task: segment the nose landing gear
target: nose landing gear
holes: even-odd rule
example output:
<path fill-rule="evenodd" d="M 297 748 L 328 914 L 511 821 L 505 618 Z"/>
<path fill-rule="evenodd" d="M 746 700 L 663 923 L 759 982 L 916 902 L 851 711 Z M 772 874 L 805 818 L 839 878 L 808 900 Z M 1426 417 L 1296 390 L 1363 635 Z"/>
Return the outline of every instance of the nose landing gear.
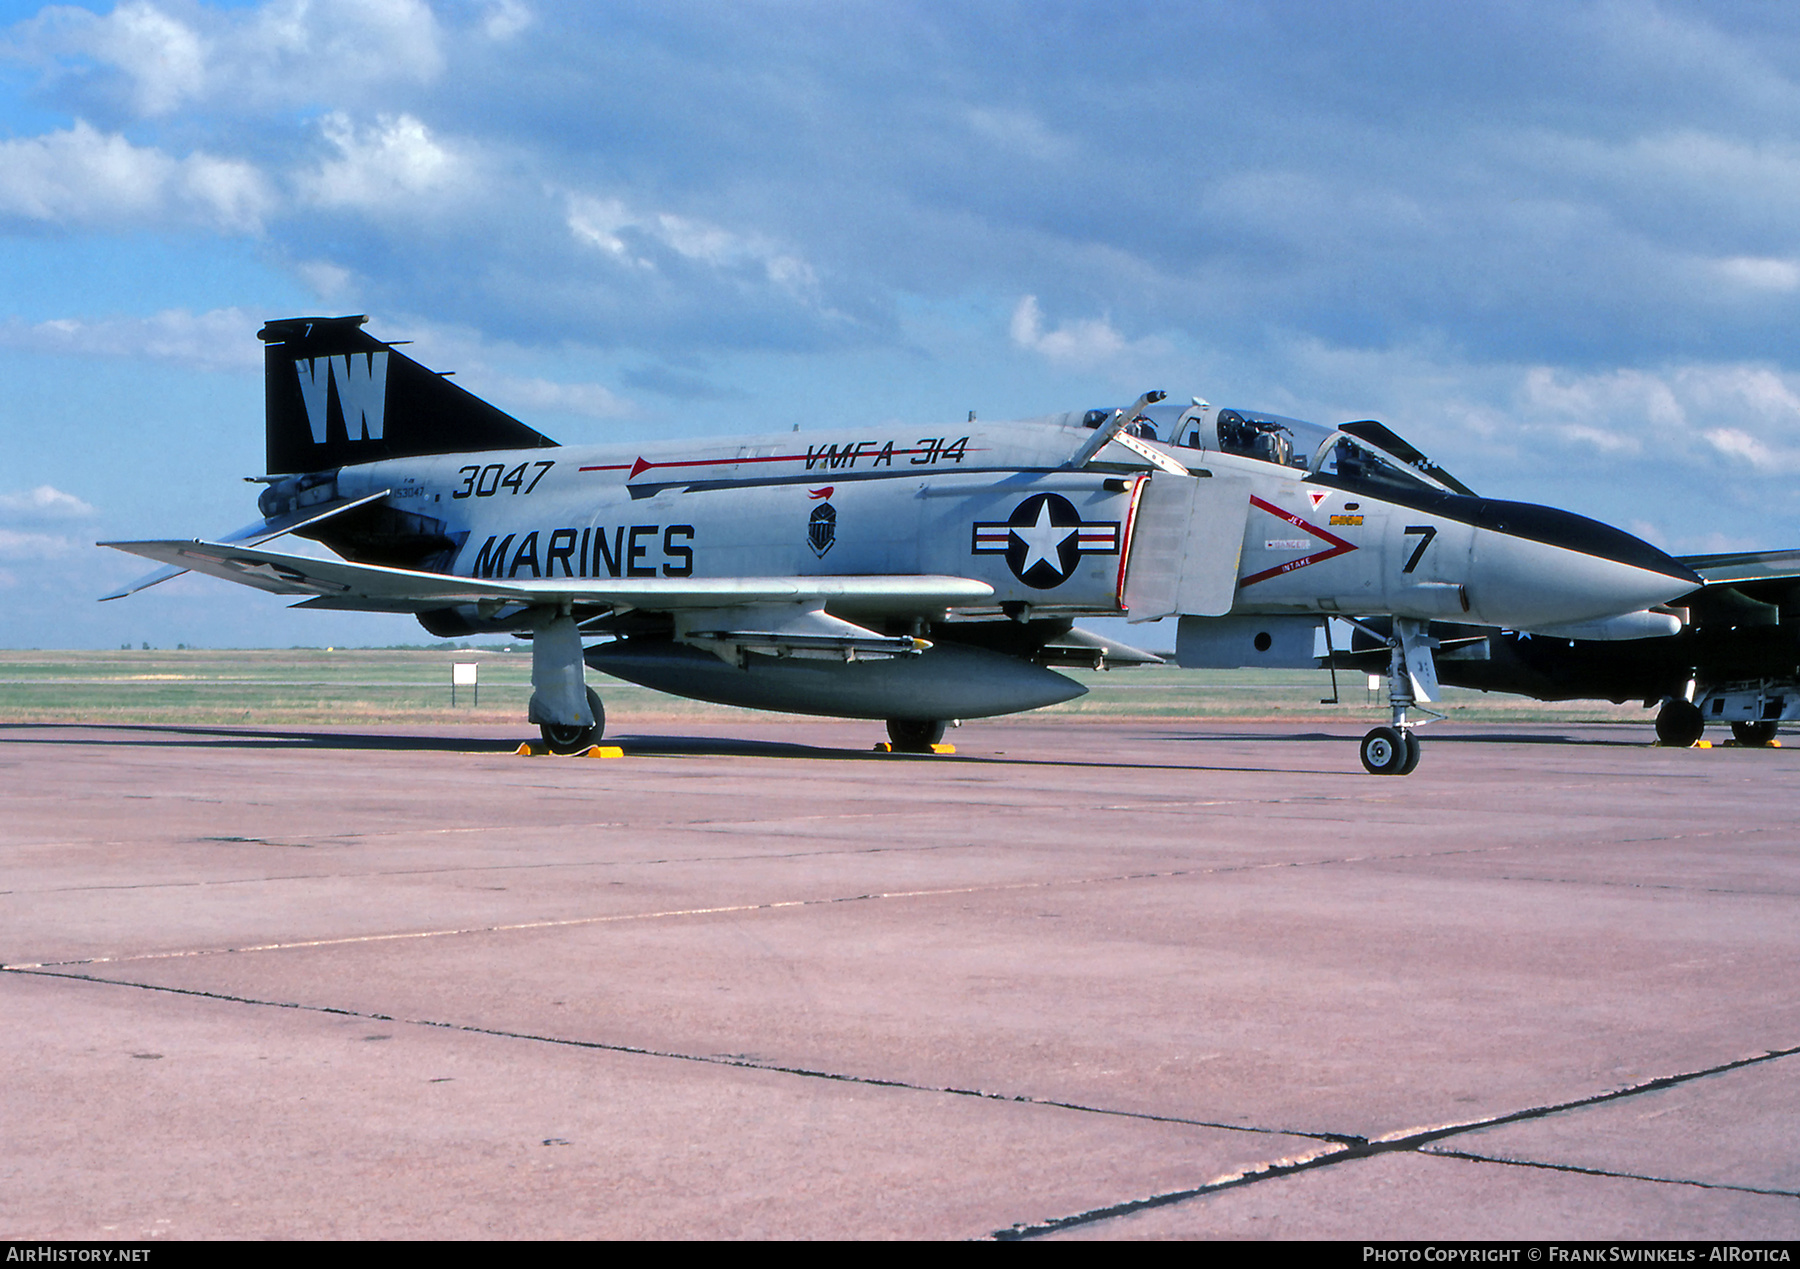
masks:
<path fill-rule="evenodd" d="M 1368 773 L 1378 775 L 1409 775 L 1416 769 L 1421 758 L 1421 745 L 1414 727 L 1424 724 L 1408 722 L 1408 710 L 1418 708 L 1433 720 L 1443 717 L 1418 707 L 1418 696 L 1436 700 L 1437 681 L 1426 622 L 1396 617 L 1388 642 L 1390 650 L 1389 685 L 1391 724 L 1370 730 L 1361 741 L 1360 758 Z"/>

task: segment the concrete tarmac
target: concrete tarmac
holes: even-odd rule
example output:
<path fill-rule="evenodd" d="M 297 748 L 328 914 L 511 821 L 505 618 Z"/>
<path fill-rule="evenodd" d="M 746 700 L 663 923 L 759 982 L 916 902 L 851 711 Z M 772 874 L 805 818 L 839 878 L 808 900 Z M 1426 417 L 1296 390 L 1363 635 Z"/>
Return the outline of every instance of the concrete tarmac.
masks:
<path fill-rule="evenodd" d="M 1445 725 L 1427 730 L 1422 767 L 1408 779 L 1364 775 L 1351 727 L 1023 720 L 960 728 L 954 758 L 875 755 L 876 724 L 767 722 L 620 728 L 621 760 L 515 757 L 526 731 L 348 732 L 240 728 L 0 726 L 0 1236 L 11 1238 L 1138 1237 L 1792 1239 L 1800 1236 L 1800 749 L 1657 750 L 1648 725 Z"/>

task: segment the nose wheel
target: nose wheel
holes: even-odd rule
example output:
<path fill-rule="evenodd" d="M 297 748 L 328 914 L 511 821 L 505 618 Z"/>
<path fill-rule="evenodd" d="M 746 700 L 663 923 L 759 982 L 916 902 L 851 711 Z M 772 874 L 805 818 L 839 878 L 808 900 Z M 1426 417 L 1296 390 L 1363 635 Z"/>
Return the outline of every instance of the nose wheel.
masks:
<path fill-rule="evenodd" d="M 1368 773 L 1378 775 L 1407 775 L 1412 773 L 1419 763 L 1421 755 L 1421 744 L 1415 733 L 1409 728 L 1382 726 L 1373 729 L 1364 736 L 1360 748 L 1361 761 Z"/>

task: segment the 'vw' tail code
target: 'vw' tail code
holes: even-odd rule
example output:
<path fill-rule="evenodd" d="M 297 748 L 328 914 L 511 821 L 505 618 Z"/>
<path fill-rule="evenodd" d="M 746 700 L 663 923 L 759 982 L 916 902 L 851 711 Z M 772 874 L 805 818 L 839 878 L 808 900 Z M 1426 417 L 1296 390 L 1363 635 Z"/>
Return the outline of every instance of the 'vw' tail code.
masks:
<path fill-rule="evenodd" d="M 347 440 L 379 440 L 383 438 L 388 351 L 376 351 L 295 361 L 295 366 L 313 440 L 317 445 L 326 443 L 329 405 L 329 386 L 335 382 Z"/>

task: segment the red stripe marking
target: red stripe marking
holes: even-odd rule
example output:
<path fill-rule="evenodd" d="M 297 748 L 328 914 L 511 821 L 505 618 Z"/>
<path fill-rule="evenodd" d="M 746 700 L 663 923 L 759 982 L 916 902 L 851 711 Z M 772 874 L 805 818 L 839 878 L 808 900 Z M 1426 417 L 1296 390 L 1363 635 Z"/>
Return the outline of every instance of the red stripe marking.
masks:
<path fill-rule="evenodd" d="M 1252 505 L 1294 526 L 1333 543 L 1333 548 L 1284 563 L 1242 579 L 1239 584 L 1240 588 L 1303 568 L 1358 549 L 1355 545 L 1299 517 L 1258 497 L 1252 496 L 1250 500 Z"/>
<path fill-rule="evenodd" d="M 810 457 L 817 463 L 824 455 L 816 453 L 811 455 L 801 454 L 733 457 L 702 460 L 675 460 L 663 462 L 652 462 L 640 457 L 632 464 L 593 465 L 578 467 L 581 472 L 620 470 L 629 471 L 628 479 L 634 479 L 647 470 L 658 468 L 698 467 L 769 462 L 803 462 Z M 933 447 L 893 450 L 894 457 L 934 453 Z M 880 455 L 879 449 L 861 451 L 855 457 L 872 458 Z M 978 449 L 969 449 L 968 453 L 986 452 Z M 841 463 L 844 456 L 841 450 L 838 456 Z"/>

